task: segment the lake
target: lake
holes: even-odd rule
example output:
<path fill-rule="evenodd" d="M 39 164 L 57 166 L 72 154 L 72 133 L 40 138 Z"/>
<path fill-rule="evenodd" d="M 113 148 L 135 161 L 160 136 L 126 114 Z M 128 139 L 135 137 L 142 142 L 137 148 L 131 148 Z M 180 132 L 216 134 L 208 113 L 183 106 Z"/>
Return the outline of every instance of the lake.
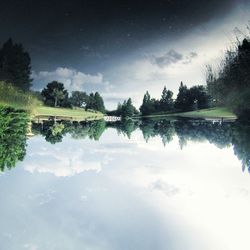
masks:
<path fill-rule="evenodd" d="M 35 122 L 31 125 L 33 136 L 27 137 L 23 129 L 25 117 L 3 117 L 0 125 L 1 145 L 0 156 L 2 173 L 0 175 L 1 200 L 0 207 L 0 221 L 2 229 L 0 235 L 0 249 L 7 250 L 27 249 L 32 250 L 66 250 L 70 249 L 103 250 L 234 250 L 249 250 L 250 200 L 250 177 L 248 171 L 250 167 L 250 126 L 246 124 L 182 119 L 161 119 L 107 123 L 103 121 L 89 122 L 57 122 L 53 121 Z"/>

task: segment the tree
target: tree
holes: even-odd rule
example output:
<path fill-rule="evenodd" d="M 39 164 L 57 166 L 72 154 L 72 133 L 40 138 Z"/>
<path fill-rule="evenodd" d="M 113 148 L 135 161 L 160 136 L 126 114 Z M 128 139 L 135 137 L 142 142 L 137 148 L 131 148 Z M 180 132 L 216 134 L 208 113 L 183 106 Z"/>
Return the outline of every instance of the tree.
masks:
<path fill-rule="evenodd" d="M 190 94 L 186 85 L 182 84 L 184 83 L 182 81 L 179 88 L 179 90 L 175 103 L 175 108 L 179 111 L 188 111 L 192 109 L 192 102 L 189 95 Z"/>
<path fill-rule="evenodd" d="M 117 107 L 121 109 L 120 114 L 123 117 L 121 118 L 132 117 L 135 113 L 136 115 L 137 111 L 135 107 L 134 107 L 132 103 L 132 99 L 130 97 L 127 101 L 125 100 L 121 106 L 120 108 L 119 106 Z"/>
<path fill-rule="evenodd" d="M 7 82 L 5 83 L 10 83 L 22 90 L 28 90 L 31 86 L 32 79 L 31 78 L 31 60 L 29 54 L 24 49 L 22 45 L 23 44 L 17 44 L 13 43 L 11 37 L 7 42 L 3 44 L 2 48 L 0 50 L 0 80 Z"/>
<path fill-rule="evenodd" d="M 70 102 L 73 106 L 80 107 L 86 106 L 88 99 L 88 94 L 87 96 L 86 92 L 78 91 L 73 91 L 70 98 Z"/>
<path fill-rule="evenodd" d="M 150 95 L 148 91 L 147 90 L 143 98 L 143 102 L 140 108 L 140 113 L 141 111 L 142 115 L 147 115 L 153 113 L 155 111 L 154 104 L 154 99 L 152 102 Z"/>
<path fill-rule="evenodd" d="M 173 92 L 169 90 L 166 89 L 166 86 L 164 86 L 164 89 L 163 89 L 161 98 L 160 103 L 160 110 L 163 111 L 172 111 L 174 107 L 173 94 Z"/>
<path fill-rule="evenodd" d="M 105 108 L 103 99 L 97 91 L 94 96 L 95 104 L 95 110 L 100 111 L 100 112 L 105 113 Z"/>
<path fill-rule="evenodd" d="M 57 106 L 67 106 L 68 100 L 68 94 L 67 90 L 64 89 L 64 87 L 63 83 L 60 83 L 56 81 L 51 81 L 53 82 L 48 83 L 46 88 L 43 89 L 41 93 L 44 99 L 44 103 L 47 105 L 56 107 Z"/>
<path fill-rule="evenodd" d="M 60 123 L 58 123 L 54 122 L 54 124 L 46 130 L 45 139 L 52 144 L 54 144 L 62 141 L 63 137 L 64 133 L 63 135 L 64 129 L 64 124 Z"/>
<path fill-rule="evenodd" d="M 213 99 L 216 99 L 216 93 L 220 98 L 220 103 L 232 110 L 240 119 L 246 119 L 250 120 L 250 55 L 250 42 L 249 38 L 245 38 L 242 42 L 239 42 L 235 49 L 227 51 L 223 60 L 217 76 L 211 79 L 211 77 L 207 79 L 207 85 L 208 89 L 211 94 Z M 211 91 L 211 85 L 214 92 Z"/>
<path fill-rule="evenodd" d="M 209 106 L 209 95 L 208 97 L 207 92 L 204 86 L 198 85 L 199 86 L 194 86 L 189 89 L 189 93 L 190 103 L 192 103 L 192 110 L 208 108 Z"/>
<path fill-rule="evenodd" d="M 105 108 L 103 99 L 97 91 L 95 94 L 91 93 L 88 98 L 87 100 L 86 107 L 85 106 L 86 110 L 88 109 L 91 109 L 102 112 L 103 113 L 105 113 Z"/>

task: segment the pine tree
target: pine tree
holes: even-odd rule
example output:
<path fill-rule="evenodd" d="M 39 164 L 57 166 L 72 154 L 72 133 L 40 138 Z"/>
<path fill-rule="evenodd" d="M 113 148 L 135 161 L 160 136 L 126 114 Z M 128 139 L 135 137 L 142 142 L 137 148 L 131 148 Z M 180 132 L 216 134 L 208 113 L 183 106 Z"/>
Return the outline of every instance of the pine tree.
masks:
<path fill-rule="evenodd" d="M 2 47 L 0 50 L 0 80 L 7 82 L 5 83 L 10 83 L 19 88 L 23 90 L 28 90 L 30 89 L 32 80 L 30 76 L 31 76 L 31 60 L 29 54 L 24 49 L 22 45 L 23 44 L 16 44 L 12 42 L 12 39 L 9 39 Z"/>
<path fill-rule="evenodd" d="M 169 90 L 168 91 L 165 85 L 163 90 L 160 102 L 160 111 L 169 111 L 173 110 L 174 106 L 173 97 L 172 99 L 173 95 L 173 92 Z"/>

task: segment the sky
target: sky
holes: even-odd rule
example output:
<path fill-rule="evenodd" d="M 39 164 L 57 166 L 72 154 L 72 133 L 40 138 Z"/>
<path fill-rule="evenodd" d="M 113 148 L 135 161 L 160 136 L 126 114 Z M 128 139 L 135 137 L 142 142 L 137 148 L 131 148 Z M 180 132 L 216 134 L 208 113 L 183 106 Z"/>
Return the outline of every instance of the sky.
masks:
<path fill-rule="evenodd" d="M 50 81 L 55 80 L 63 82 L 69 91 L 77 90 L 90 92 L 99 91 L 104 98 L 107 108 L 111 109 L 116 107 L 117 103 L 131 96 L 135 106 L 139 106 L 146 90 L 151 93 L 152 97 L 159 98 L 164 85 L 176 94 L 181 81 L 190 86 L 197 84 L 205 84 L 205 67 L 208 63 L 217 65 L 226 49 L 234 45 L 235 37 L 246 33 L 246 27 L 249 22 L 250 0 L 213 0 L 209 1 L 201 0 L 163 0 L 147 1 L 137 0 L 120 1 L 108 0 L 104 1 L 90 0 L 81 1 L 77 0 L 66 1 L 52 0 L 35 1 L 29 0 L 20 1 L 16 0 L 3 1 L 0 4 L 0 43 L 4 43 L 11 36 L 15 42 L 21 42 L 32 57 L 32 67 L 33 89 L 40 90 Z"/>
<path fill-rule="evenodd" d="M 111 250 L 115 249 L 172 250 L 209 250 L 213 249 L 234 250 L 249 250 L 250 196 L 249 173 L 241 171 L 241 163 L 234 154 L 233 146 L 221 148 L 207 141 L 188 141 L 181 150 L 178 137 L 174 136 L 172 141 L 164 146 L 159 136 L 153 137 L 146 143 L 140 130 L 134 131 L 129 140 L 124 134 L 118 137 L 116 129 L 106 129 L 99 141 L 74 139 L 69 135 L 65 136 L 61 143 L 52 145 L 39 135 L 31 137 L 28 141 L 26 158 L 13 169 L 0 174 L 1 224 L 4 229 L 0 234 L 1 249 L 27 249 L 31 250 L 62 249 L 94 249 Z"/>

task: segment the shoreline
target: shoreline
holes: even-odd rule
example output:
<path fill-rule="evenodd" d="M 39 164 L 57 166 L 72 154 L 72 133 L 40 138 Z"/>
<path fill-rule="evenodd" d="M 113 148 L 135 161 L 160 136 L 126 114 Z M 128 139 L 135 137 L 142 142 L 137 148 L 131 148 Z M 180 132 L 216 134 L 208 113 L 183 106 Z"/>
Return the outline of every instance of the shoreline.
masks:
<path fill-rule="evenodd" d="M 148 118 L 167 117 L 179 117 L 186 118 L 203 119 L 207 119 L 224 120 L 233 121 L 237 119 L 237 116 L 227 109 L 223 107 L 217 107 L 213 108 L 203 109 L 199 110 L 186 112 L 161 114 L 155 114 L 143 116 L 134 117 L 137 118 Z"/>

